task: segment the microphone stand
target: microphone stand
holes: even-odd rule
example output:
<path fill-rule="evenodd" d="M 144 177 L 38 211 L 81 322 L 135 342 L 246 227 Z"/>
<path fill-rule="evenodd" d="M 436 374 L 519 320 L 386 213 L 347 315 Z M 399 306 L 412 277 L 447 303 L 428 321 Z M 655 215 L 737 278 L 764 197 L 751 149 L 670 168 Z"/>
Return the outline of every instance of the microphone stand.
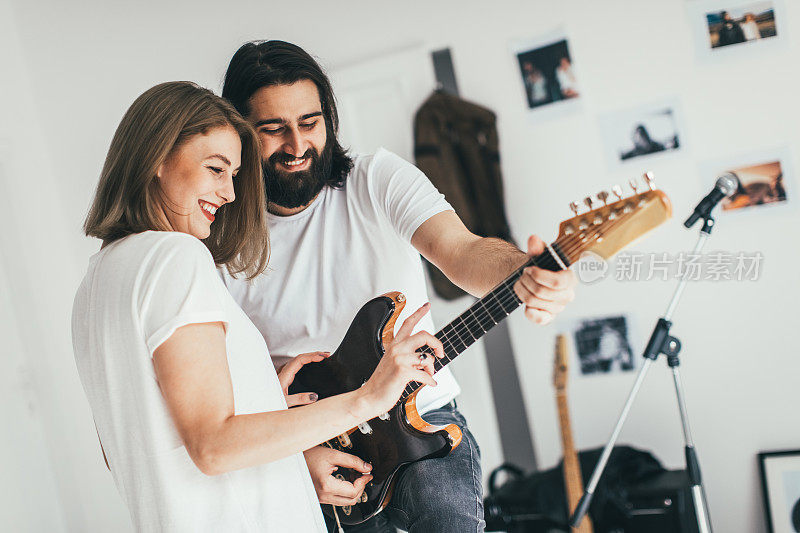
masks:
<path fill-rule="evenodd" d="M 699 533 L 712 533 L 705 491 L 702 483 L 700 467 L 691 433 L 681 376 L 679 371 L 680 361 L 678 357 L 682 343 L 675 337 L 670 335 L 671 319 L 688 279 L 690 270 L 686 269 L 674 293 L 664 316 L 658 320 L 643 354 L 645 360 L 633 386 L 610 438 L 604 449 L 581 499 L 569 520 L 569 524 L 573 529 L 579 526 L 589 507 L 600 478 L 606 466 L 611 453 L 651 364 L 662 354 L 666 355 L 668 365 L 672 370 L 676 396 L 683 430 L 686 468 L 689 479 Z M 715 204 L 699 206 L 686 222 L 686 228 L 690 227 L 701 217 L 704 221 L 693 254 L 699 253 L 703 248 L 713 228 L 715 222 L 710 213 Z"/>

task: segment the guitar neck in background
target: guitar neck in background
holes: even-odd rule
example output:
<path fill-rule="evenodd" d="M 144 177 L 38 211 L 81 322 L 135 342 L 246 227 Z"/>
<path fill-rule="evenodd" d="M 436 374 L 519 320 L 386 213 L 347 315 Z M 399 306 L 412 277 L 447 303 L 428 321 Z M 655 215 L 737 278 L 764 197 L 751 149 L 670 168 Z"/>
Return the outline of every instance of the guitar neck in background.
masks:
<path fill-rule="evenodd" d="M 569 512 L 576 508 L 583 493 L 583 486 L 580 466 L 572 435 L 566 392 L 558 392 L 556 396 L 559 414 L 559 420 L 563 453 L 563 462 L 564 478 Z M 586 517 L 580 526 L 574 530 L 581 533 L 592 533 L 592 528 L 588 517 Z"/>
<path fill-rule="evenodd" d="M 566 384 L 567 378 L 567 369 L 566 364 L 559 369 L 558 360 L 566 361 L 566 342 L 563 335 L 559 335 L 557 342 L 557 362 L 556 372 L 562 372 L 561 379 L 556 379 L 556 395 L 563 454 L 563 470 L 568 508 L 570 514 L 577 506 L 583 493 L 583 485 L 580 465 L 577 452 L 574 445 L 569 410 Z M 573 531 L 579 533 L 594 533 L 591 522 L 588 516 Z"/>
<path fill-rule="evenodd" d="M 522 303 L 513 289 L 515 283 L 521 276 L 525 267 L 534 266 L 553 271 L 563 270 L 562 265 L 568 267 L 569 263 L 559 249 L 557 243 L 553 243 L 541 254 L 529 260 L 493 289 L 434 335 L 442 342 L 445 356 L 434 360 L 434 368 L 437 373 L 495 326 L 517 309 Z M 400 401 L 405 400 L 423 385 L 413 381 L 407 385 Z M 416 351 L 427 353 L 432 353 L 431 349 L 425 346 Z"/>

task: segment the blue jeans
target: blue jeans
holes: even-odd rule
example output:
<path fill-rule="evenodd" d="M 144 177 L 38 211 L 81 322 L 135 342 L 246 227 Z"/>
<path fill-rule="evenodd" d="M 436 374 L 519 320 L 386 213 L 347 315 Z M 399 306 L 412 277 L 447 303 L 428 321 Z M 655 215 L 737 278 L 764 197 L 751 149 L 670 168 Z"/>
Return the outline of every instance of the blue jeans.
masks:
<path fill-rule="evenodd" d="M 398 478 L 391 500 L 383 511 L 368 521 L 358 525 L 343 527 L 347 533 L 395 533 L 395 527 L 411 533 L 452 533 L 483 532 L 485 528 L 481 478 L 480 451 L 474 438 L 467 428 L 466 421 L 453 402 L 439 409 L 432 410 L 423 416 L 426 421 L 435 425 L 457 424 L 464 434 L 461 443 L 447 457 L 420 461 L 408 466 Z M 330 532 L 336 531 L 335 522 L 326 516 Z"/>

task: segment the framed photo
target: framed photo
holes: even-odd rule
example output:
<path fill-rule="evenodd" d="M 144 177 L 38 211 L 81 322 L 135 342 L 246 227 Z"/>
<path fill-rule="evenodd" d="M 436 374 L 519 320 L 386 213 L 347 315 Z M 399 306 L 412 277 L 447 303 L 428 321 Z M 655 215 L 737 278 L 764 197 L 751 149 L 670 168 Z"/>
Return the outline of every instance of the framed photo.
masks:
<path fill-rule="evenodd" d="M 572 337 L 579 364 L 579 374 L 583 376 L 590 375 L 608 375 L 629 372 L 635 370 L 636 362 L 630 340 L 629 324 L 626 315 L 618 315 L 598 318 L 590 318 L 578 320 L 572 328 Z"/>
<path fill-rule="evenodd" d="M 767 526 L 770 533 L 795 533 L 800 532 L 800 450 L 762 452 L 758 454 L 760 472 Z"/>
<path fill-rule="evenodd" d="M 689 4 L 688 8 L 699 57 L 707 59 L 740 53 L 779 44 L 785 39 L 786 27 L 782 0 L 700 0 Z"/>
<path fill-rule="evenodd" d="M 582 91 L 567 38 L 564 32 L 559 30 L 535 39 L 514 41 L 511 46 L 515 59 L 515 65 L 519 75 L 519 84 L 528 110 L 536 110 L 556 108 L 563 110 L 573 108 L 575 103 L 580 97 Z"/>
<path fill-rule="evenodd" d="M 784 147 L 741 155 L 729 159 L 704 163 L 703 170 L 705 186 L 712 186 L 718 177 L 724 174 L 731 174 L 738 182 L 737 192 L 731 197 L 723 199 L 720 203 L 720 211 L 725 214 L 737 213 L 750 214 L 762 210 L 782 209 L 788 205 L 795 192 L 792 186 L 792 176 L 791 151 Z"/>
<path fill-rule="evenodd" d="M 611 168 L 625 165 L 634 160 L 640 162 L 640 158 L 652 158 L 670 155 L 681 148 L 685 141 L 682 130 L 677 101 L 662 101 L 637 107 L 604 114 L 600 118 L 600 126 L 605 145 L 606 157 Z"/>

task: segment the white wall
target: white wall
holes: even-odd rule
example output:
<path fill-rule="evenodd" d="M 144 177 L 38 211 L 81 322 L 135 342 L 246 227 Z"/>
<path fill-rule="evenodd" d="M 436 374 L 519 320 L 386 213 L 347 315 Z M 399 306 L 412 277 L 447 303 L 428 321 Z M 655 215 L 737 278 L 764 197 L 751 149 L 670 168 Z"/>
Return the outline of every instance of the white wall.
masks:
<path fill-rule="evenodd" d="M 284 38 L 306 47 L 333 68 L 420 43 L 451 46 L 461 94 L 498 112 L 509 217 L 518 238 L 532 231 L 553 239 L 557 221 L 567 216 L 566 203 L 641 173 L 636 164 L 626 173 L 607 171 L 596 116 L 604 112 L 673 95 L 681 100 L 690 142 L 680 154 L 653 165 L 660 184 L 671 195 L 679 220 L 707 190 L 696 169 L 700 160 L 784 144 L 800 149 L 796 89 L 799 80 L 797 38 L 785 49 L 714 64 L 697 64 L 683 0 L 651 0 L 470 2 L 459 1 L 384 3 L 367 2 L 238 3 L 235 12 L 220 2 L 141 2 L 116 5 L 96 0 L 76 4 L 14 0 L 0 5 L 3 42 L 3 79 L 12 81 L 9 95 L 4 93 L 2 133 L 15 145 L 13 169 L 3 188 L 13 201 L 3 209 L 3 254 L 22 339 L 33 370 L 48 450 L 67 531 L 123 530 L 127 518 L 100 458 L 90 416 L 72 362 L 69 335 L 69 309 L 87 257 L 98 245 L 80 236 L 79 229 L 115 126 L 132 99 L 156 82 L 187 78 L 218 90 L 229 57 L 245 39 Z M 721 221 L 709 248 L 762 252 L 766 258 L 763 276 L 757 283 L 702 283 L 689 288 L 676 316 L 675 334 L 685 342 L 683 374 L 716 529 L 727 532 L 764 532 L 755 458 L 760 449 L 799 448 L 796 377 L 800 369 L 791 338 L 798 287 L 793 268 L 800 254 L 792 242 L 796 212 L 781 211 Z M 562 118 L 532 122 L 524 114 L 518 74 L 507 44 L 512 39 L 534 37 L 563 25 L 567 32 L 584 94 L 582 111 Z M 560 456 L 550 375 L 553 336 L 559 327 L 533 328 L 514 315 L 512 333 L 541 464 L 554 464 Z M 682 444 L 669 374 L 658 364 L 648 379 L 622 438 L 626 442 L 653 450 L 668 466 L 680 467 Z M 578 299 L 564 319 L 623 311 L 636 317 L 644 336 L 666 305 L 673 285 L 655 282 L 623 284 L 608 282 L 580 288 Z M 575 437 L 580 447 L 600 445 L 607 436 L 633 377 L 573 380 L 571 391 Z M 691 247 L 696 234 L 680 229 L 678 219 L 638 247 L 642 250 L 673 252 Z M 800 10 L 795 2 L 787 1 L 788 29 L 800 29 Z"/>
<path fill-rule="evenodd" d="M 31 83 L 33 68 L 25 54 L 26 43 L 9 2 L 0 5 L 0 71 L 4 72 L 0 90 L 0 155 L 3 159 L 0 175 L 4 199 L 0 217 L 0 259 L 7 284 L 2 285 L 4 308 L 2 326 L 2 361 L 13 374 L 9 376 L 8 396 L 18 394 L 25 411 L 18 412 L 18 404 L 4 402 L 2 453 L 15 467 L 3 471 L 3 492 L 11 494 L 0 503 L 1 515 L 15 518 L 13 523 L 1 525 L 16 531 L 124 531 L 128 518 L 103 463 L 90 413 L 76 372 L 71 348 L 70 317 L 73 294 L 81 278 L 84 260 L 74 215 L 63 191 L 70 185 L 58 182 L 75 178 L 62 172 L 70 166 L 69 158 L 60 160 L 58 173 L 53 171 L 51 146 L 59 139 L 50 135 L 53 122 L 67 120 L 79 125 L 82 119 L 65 115 L 45 121 Z M 29 420 L 18 421 L 27 411 Z"/>

